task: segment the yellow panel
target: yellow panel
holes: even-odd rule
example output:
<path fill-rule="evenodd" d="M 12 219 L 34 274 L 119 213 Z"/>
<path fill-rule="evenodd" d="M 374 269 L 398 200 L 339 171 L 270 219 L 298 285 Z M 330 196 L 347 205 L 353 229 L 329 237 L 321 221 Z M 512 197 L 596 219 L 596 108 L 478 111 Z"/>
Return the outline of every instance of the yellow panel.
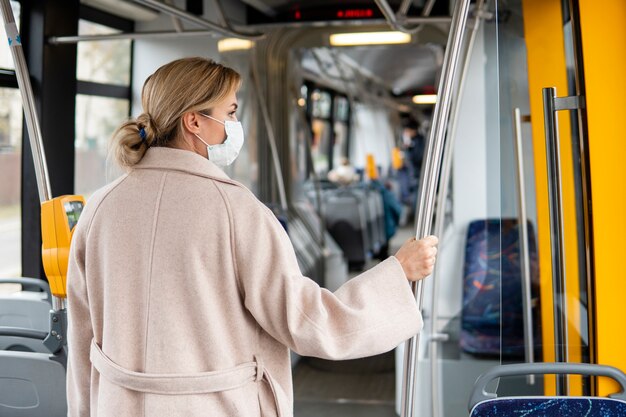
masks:
<path fill-rule="evenodd" d="M 549 209 L 548 196 L 548 186 L 542 91 L 543 87 L 556 87 L 558 97 L 568 95 L 561 4 L 561 0 L 523 0 L 525 38 L 527 47 L 530 108 L 531 112 L 535 170 L 535 185 L 537 201 L 537 220 L 543 348 L 543 360 L 547 362 L 555 360 L 554 345 L 553 299 Z M 579 331 L 580 324 L 578 250 L 576 210 L 570 125 L 570 114 L 561 110 L 558 115 L 562 177 L 562 194 L 563 200 L 565 260 L 568 324 L 568 362 L 581 362 L 580 336 Z M 570 395 L 578 395 L 582 393 L 580 377 L 570 377 Z M 546 377 L 546 394 L 551 395 L 555 393 L 555 377 Z"/>
<path fill-rule="evenodd" d="M 42 261 L 46 275 L 50 285 L 51 293 L 55 296 L 61 298 L 66 298 L 66 278 L 68 266 L 69 251 L 74 229 L 70 224 L 68 216 L 72 216 L 73 223 L 78 219 L 73 217 L 77 214 L 70 205 L 66 212 L 65 204 L 79 203 L 82 208 L 85 203 L 83 196 L 65 195 L 43 202 L 41 206 L 42 254 Z"/>
<path fill-rule="evenodd" d="M 626 311 L 626 285 L 624 259 L 626 251 L 626 136 L 626 44 L 626 3 L 622 0 L 580 0 L 581 26 L 583 49 L 589 138 L 590 166 L 592 189 L 595 256 L 596 308 L 597 315 L 596 330 L 597 363 L 613 365 L 626 372 L 626 357 L 624 345 L 624 315 Z M 610 381 L 600 380 L 599 385 L 599 395 L 615 391 L 616 386 Z"/>

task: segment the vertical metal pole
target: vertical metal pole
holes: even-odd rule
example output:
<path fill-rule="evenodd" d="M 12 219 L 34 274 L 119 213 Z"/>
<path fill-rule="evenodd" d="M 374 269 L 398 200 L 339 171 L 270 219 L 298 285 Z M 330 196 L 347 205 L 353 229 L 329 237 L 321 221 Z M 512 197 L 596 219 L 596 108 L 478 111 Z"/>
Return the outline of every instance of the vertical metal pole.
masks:
<path fill-rule="evenodd" d="M 251 63 L 251 69 L 250 73 L 256 93 L 255 95 L 259 104 L 266 129 L 270 146 L 278 188 L 281 208 L 286 215 L 288 211 L 288 207 L 282 169 L 278 153 L 274 131 L 267 104 L 262 94 L 258 71 L 256 65 L 256 55 Z"/>
<path fill-rule="evenodd" d="M 445 213 L 447 197 L 449 189 L 454 147 L 461 104 L 468 72 L 476 37 L 481 21 L 480 15 L 484 4 L 484 0 L 478 0 L 475 7 L 475 20 L 466 50 L 462 69 L 459 79 L 459 83 L 456 95 L 453 102 L 449 124 L 449 133 L 445 142 L 441 167 L 441 175 L 439 188 L 437 196 L 437 210 L 435 216 L 434 234 L 440 238 L 440 250 L 443 243 Z M 438 354 L 439 343 L 448 340 L 447 335 L 439 333 L 437 328 L 438 316 L 438 299 L 439 279 L 442 263 L 437 261 L 432 276 L 431 311 L 431 318 L 429 326 L 429 344 L 430 360 L 432 417 L 438 417 L 442 414 L 439 371 Z"/>
<path fill-rule="evenodd" d="M 555 103 L 556 95 L 556 88 L 543 88 L 544 119 L 545 125 L 549 201 L 552 261 L 552 275 L 554 302 L 555 350 L 555 362 L 567 362 L 567 323 L 566 296 L 565 263 L 564 232 L 562 202 L 562 191 L 558 128 Z M 567 395 L 568 390 L 567 377 L 563 375 L 557 375 L 557 395 Z"/>
<path fill-rule="evenodd" d="M 519 108 L 514 108 L 515 139 L 516 143 L 515 149 L 517 173 L 518 202 L 518 235 L 519 243 L 523 301 L 525 360 L 528 363 L 534 363 L 534 343 L 532 313 L 531 280 L 530 271 L 529 246 L 525 191 L 524 163 L 523 156 L 523 148 L 521 128 L 521 114 Z M 535 375 L 528 375 L 527 380 L 529 384 L 534 385 L 535 381 Z"/>
<path fill-rule="evenodd" d="M 32 150 L 40 202 L 50 200 L 52 196 L 42 139 L 41 131 L 38 119 L 32 87 L 30 81 L 29 72 L 26 63 L 20 37 L 9 0 L 0 0 L 0 11 L 2 15 L 5 29 L 15 66 L 15 72 L 23 102 L 23 107 L 25 116 L 25 120 Z"/>
<path fill-rule="evenodd" d="M 433 117 L 433 123 L 429 138 L 425 156 L 423 175 L 421 179 L 416 227 L 416 238 L 420 239 L 427 236 L 431 230 L 437 184 L 439 177 L 443 146 L 450 108 L 453 87 L 456 83 L 457 64 L 459 59 L 470 4 L 470 0 L 457 0 L 455 7 L 442 69 L 442 74 L 438 90 L 439 98 L 435 106 Z M 412 417 L 414 412 L 415 396 L 415 383 L 417 376 L 417 357 L 420 333 L 407 341 L 405 346 L 404 373 L 402 395 L 402 417 Z M 421 312 L 423 302 L 423 280 L 412 284 L 412 289 Z"/>
<path fill-rule="evenodd" d="M 2 16 L 8 41 L 15 66 L 15 72 L 22 99 L 22 104 L 33 157 L 34 168 L 37 182 L 39 198 L 41 203 L 51 199 L 52 195 L 41 131 L 28 69 L 25 58 L 20 37 L 9 0 L 0 0 L 0 12 Z M 65 299 L 52 295 L 52 303 L 54 311 L 61 311 L 65 309 Z"/>

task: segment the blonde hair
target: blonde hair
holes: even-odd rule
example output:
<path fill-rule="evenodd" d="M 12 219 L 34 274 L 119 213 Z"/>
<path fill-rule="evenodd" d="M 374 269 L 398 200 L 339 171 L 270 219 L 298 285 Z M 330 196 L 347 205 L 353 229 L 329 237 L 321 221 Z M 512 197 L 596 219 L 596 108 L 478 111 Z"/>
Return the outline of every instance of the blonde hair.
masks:
<path fill-rule="evenodd" d="M 122 168 L 129 169 L 140 161 L 150 146 L 166 146 L 182 134 L 182 116 L 188 112 L 211 109 L 214 104 L 226 98 L 228 94 L 239 89 L 241 82 L 241 77 L 236 71 L 211 60 L 199 57 L 177 59 L 161 67 L 146 79 L 142 89 L 142 102 L 143 112 L 135 119 L 131 119 L 121 125 L 114 133 L 111 139 L 110 150 L 112 156 Z"/>

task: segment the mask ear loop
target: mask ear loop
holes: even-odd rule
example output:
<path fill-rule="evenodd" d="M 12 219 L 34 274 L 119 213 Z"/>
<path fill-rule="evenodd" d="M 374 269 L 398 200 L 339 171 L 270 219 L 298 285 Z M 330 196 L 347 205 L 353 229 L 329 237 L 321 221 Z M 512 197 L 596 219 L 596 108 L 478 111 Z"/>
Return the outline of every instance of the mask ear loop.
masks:
<path fill-rule="evenodd" d="M 219 123 L 225 126 L 225 122 L 219 120 L 209 115 L 205 114 L 201 112 L 198 113 L 200 114 Z"/>
<path fill-rule="evenodd" d="M 194 133 L 192 133 L 208 147 L 212 146 L 210 145 L 201 138 L 198 134 Z"/>

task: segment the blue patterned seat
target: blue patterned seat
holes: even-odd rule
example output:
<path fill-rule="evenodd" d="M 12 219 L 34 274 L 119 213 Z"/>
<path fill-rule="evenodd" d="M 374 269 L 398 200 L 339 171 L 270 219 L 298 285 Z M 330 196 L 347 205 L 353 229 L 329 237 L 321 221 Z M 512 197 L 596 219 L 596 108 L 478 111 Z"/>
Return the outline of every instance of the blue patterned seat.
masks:
<path fill-rule="evenodd" d="M 564 417 L 575 416 L 598 417 L 621 417 L 626 416 L 626 402 L 610 398 L 568 397 L 543 397 L 533 398 L 523 397 L 517 398 L 504 397 L 491 400 L 487 400 L 478 404 L 472 409 L 471 417 L 505 417 L 509 416 L 540 417 Z"/>
<path fill-rule="evenodd" d="M 570 417 L 574 416 L 595 417 L 626 417 L 626 375 L 617 368 L 601 365 L 570 363 L 532 363 L 526 364 L 503 365 L 493 368 L 478 378 L 474 387 L 469 403 L 470 417 Z M 610 395 L 609 398 L 599 397 L 555 397 L 551 396 L 541 397 L 534 396 L 506 397 L 497 398 L 496 394 L 485 391 L 487 386 L 492 380 L 500 377 L 530 375 L 532 374 L 567 374 L 592 375 L 609 377 L 618 382 L 621 387 L 621 391 Z"/>

